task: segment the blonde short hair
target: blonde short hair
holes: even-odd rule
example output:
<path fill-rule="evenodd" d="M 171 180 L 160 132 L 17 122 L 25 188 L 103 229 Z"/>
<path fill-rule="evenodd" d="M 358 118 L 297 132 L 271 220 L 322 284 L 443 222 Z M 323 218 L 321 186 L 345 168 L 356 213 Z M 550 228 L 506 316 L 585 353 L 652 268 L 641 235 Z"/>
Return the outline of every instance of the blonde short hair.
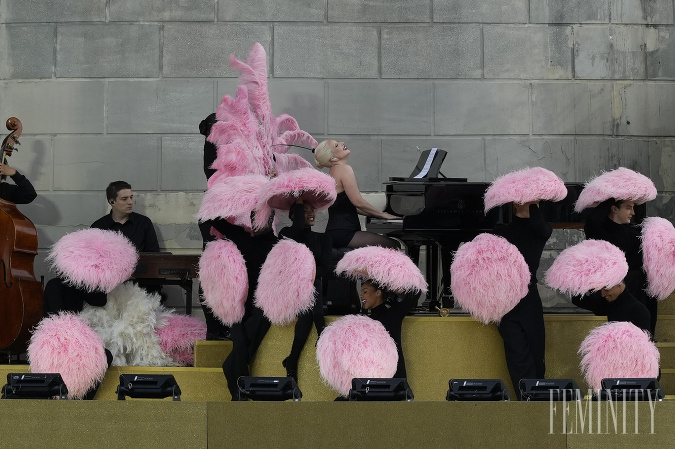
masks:
<path fill-rule="evenodd" d="M 332 155 L 332 150 L 328 144 L 328 140 L 324 140 L 318 144 L 314 151 L 315 157 L 315 165 L 319 168 L 331 167 L 333 165 L 331 161 Z"/>

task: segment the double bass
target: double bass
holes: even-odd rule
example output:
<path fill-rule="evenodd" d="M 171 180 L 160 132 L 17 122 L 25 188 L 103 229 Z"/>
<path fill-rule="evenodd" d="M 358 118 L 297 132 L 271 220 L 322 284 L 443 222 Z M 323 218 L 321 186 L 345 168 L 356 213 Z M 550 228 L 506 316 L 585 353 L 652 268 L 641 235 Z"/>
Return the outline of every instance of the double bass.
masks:
<path fill-rule="evenodd" d="M 42 316 L 43 289 L 41 283 L 35 279 L 33 266 L 38 247 L 37 231 L 33 223 L 18 210 L 15 204 L 0 198 L 0 352 L 11 354 L 20 354 L 25 352 L 31 328 L 39 322 Z M 6 165 L 6 158 L 10 156 L 15 149 L 22 131 L 22 124 L 16 117 L 10 117 L 6 123 L 7 129 L 12 132 L 3 140 L 1 148 L 2 152 L 1 163 Z"/>

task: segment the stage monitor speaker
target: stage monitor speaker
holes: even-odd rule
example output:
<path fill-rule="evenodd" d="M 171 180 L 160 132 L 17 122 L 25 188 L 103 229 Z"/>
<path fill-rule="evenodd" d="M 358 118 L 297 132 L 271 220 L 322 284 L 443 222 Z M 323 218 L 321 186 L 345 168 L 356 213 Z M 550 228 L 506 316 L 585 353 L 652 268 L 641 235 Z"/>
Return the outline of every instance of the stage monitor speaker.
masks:
<path fill-rule="evenodd" d="M 349 390 L 349 401 L 412 401 L 414 397 L 406 378 L 354 378 L 352 381 L 352 389 Z"/>
<path fill-rule="evenodd" d="M 446 401 L 507 401 L 511 398 L 508 390 L 501 379 L 451 379 L 449 382 L 449 389 L 446 396 Z"/>
<path fill-rule="evenodd" d="M 563 401 L 578 401 L 583 399 L 584 395 L 581 391 L 578 385 L 574 379 L 520 379 L 519 386 L 522 400 L 533 401 Z"/>
<path fill-rule="evenodd" d="M 290 399 L 294 401 L 300 401 L 303 394 L 292 377 L 263 377 L 243 376 L 238 379 L 239 399 L 244 400 L 277 401 L 284 401 Z"/>
<path fill-rule="evenodd" d="M 118 400 L 125 400 L 127 396 L 131 398 L 151 398 L 160 399 L 170 397 L 175 401 L 180 401 L 181 391 L 173 375 L 135 374 L 120 374 L 120 383 L 117 387 Z"/>
<path fill-rule="evenodd" d="M 7 383 L 2 389 L 2 399 L 67 399 L 68 390 L 60 374 L 56 373 L 7 373 Z"/>
<path fill-rule="evenodd" d="M 601 388 L 599 398 L 601 400 L 621 401 L 625 400 L 634 401 L 662 401 L 665 395 L 656 378 L 606 378 L 601 380 Z M 598 399 L 598 395 L 594 395 L 594 399 Z"/>

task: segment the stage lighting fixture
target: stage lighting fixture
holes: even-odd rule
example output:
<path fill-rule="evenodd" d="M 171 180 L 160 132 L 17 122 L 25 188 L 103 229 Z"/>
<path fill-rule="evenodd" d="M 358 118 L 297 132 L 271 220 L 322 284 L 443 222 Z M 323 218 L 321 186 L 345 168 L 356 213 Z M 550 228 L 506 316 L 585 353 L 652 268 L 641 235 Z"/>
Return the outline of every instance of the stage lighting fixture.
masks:
<path fill-rule="evenodd" d="M 624 400 L 635 401 L 662 401 L 665 395 L 656 378 L 606 378 L 601 380 L 601 388 L 599 398 L 601 400 L 605 400 L 620 401 Z M 596 394 L 593 399 L 599 399 Z"/>
<path fill-rule="evenodd" d="M 303 394 L 292 377 L 263 377 L 243 376 L 238 379 L 239 399 L 244 400 L 277 401 L 284 401 L 290 399 L 294 401 L 300 401 Z"/>
<path fill-rule="evenodd" d="M 60 374 L 56 373 L 7 373 L 7 383 L 2 389 L 2 399 L 67 399 L 68 390 Z"/>
<path fill-rule="evenodd" d="M 173 375 L 125 374 L 120 374 L 120 383 L 117 387 L 118 400 L 125 400 L 127 396 L 131 398 L 160 398 L 173 397 L 173 401 L 180 401 L 181 391 Z"/>
<path fill-rule="evenodd" d="M 446 396 L 446 401 L 508 401 L 510 397 L 509 391 L 503 383 L 501 379 L 451 379 L 449 382 L 449 389 Z"/>
<path fill-rule="evenodd" d="M 354 378 L 352 381 L 352 387 L 349 391 L 349 401 L 412 401 L 414 397 L 412 391 L 407 382 L 407 378 Z"/>
<path fill-rule="evenodd" d="M 520 379 L 519 386 L 522 400 L 533 401 L 563 401 L 561 400 L 570 401 L 581 400 L 584 396 L 575 380 L 571 379 Z"/>

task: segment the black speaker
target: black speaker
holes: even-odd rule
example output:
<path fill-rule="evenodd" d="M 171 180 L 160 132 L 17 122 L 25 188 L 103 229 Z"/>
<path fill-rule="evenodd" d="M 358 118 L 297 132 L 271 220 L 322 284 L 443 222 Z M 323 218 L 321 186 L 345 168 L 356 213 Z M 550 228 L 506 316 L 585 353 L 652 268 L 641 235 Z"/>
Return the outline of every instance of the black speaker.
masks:
<path fill-rule="evenodd" d="M 412 401 L 414 397 L 412 391 L 407 382 L 407 378 L 354 378 L 352 381 L 352 387 L 349 391 L 349 401 Z"/>
<path fill-rule="evenodd" d="M 449 382 L 449 389 L 446 396 L 446 401 L 508 401 L 510 397 L 509 391 L 500 379 L 451 379 Z"/>
<path fill-rule="evenodd" d="M 7 373 L 7 383 L 2 389 L 2 399 L 67 399 L 68 390 L 60 374 L 56 373 Z"/>
<path fill-rule="evenodd" d="M 135 374 L 120 374 L 120 383 L 117 388 L 118 400 L 125 400 L 127 396 L 133 398 L 160 398 L 173 397 L 173 401 L 180 401 L 181 391 L 173 375 L 157 375 Z"/>
<path fill-rule="evenodd" d="M 568 401 L 581 400 L 584 396 L 575 380 L 571 379 L 521 379 L 519 383 L 519 387 L 522 399 L 529 401 L 561 401 L 563 400 Z"/>
<path fill-rule="evenodd" d="M 599 396 L 596 394 L 593 399 L 619 401 L 627 400 L 630 401 L 662 401 L 665 395 L 656 378 L 606 378 L 601 380 L 601 388 Z"/>
<path fill-rule="evenodd" d="M 246 400 L 277 401 L 284 401 L 290 399 L 294 401 L 300 401 L 303 394 L 292 377 L 263 377 L 243 376 L 238 379 L 237 383 L 239 391 L 239 400 Z"/>

